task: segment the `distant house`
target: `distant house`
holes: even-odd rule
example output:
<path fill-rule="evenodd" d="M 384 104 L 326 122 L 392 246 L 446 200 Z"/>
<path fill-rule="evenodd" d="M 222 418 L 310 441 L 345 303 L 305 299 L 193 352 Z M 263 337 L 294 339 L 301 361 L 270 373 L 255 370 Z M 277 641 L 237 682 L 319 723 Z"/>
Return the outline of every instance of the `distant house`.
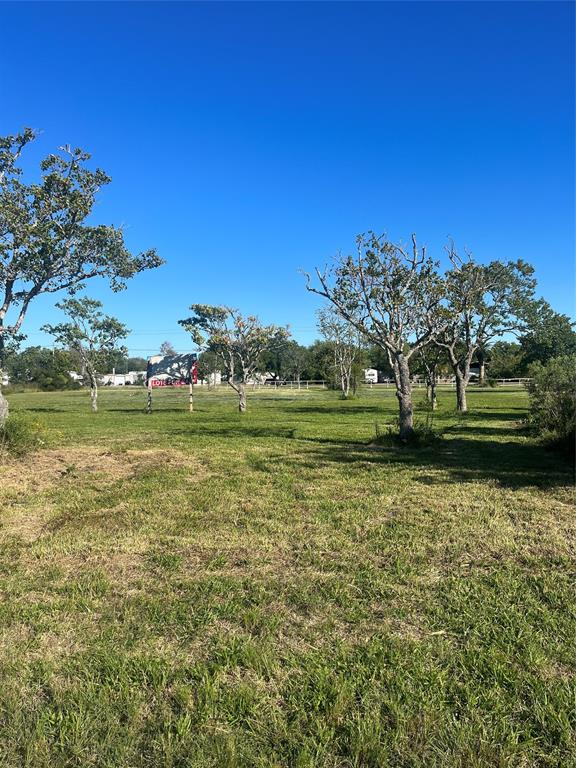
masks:
<path fill-rule="evenodd" d="M 480 378 L 480 364 L 476 362 L 471 364 L 470 369 L 470 377 L 472 380 Z"/>
<path fill-rule="evenodd" d="M 363 373 L 364 375 L 364 382 L 367 383 L 374 384 L 378 383 L 378 373 L 377 369 L 370 368 L 368 369 L 364 369 Z"/>
<path fill-rule="evenodd" d="M 130 372 L 123 374 L 116 373 L 104 374 L 101 379 L 103 384 L 107 386 L 121 386 L 138 384 L 144 381 L 146 375 L 145 371 L 130 371 Z"/>

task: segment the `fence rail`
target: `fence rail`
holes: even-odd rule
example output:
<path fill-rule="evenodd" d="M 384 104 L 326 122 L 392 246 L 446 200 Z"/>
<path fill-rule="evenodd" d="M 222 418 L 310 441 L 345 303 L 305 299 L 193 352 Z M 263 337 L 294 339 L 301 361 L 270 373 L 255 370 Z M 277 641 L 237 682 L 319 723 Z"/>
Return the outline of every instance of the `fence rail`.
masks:
<path fill-rule="evenodd" d="M 262 381 L 250 382 L 247 386 L 253 389 L 307 389 L 328 389 L 330 385 L 326 380 L 279 380 L 277 381 Z M 492 379 L 487 386 L 495 384 L 499 386 L 520 386 L 532 380 L 529 378 L 505 378 L 501 379 Z M 395 388 L 394 380 L 387 380 L 379 383 L 368 381 L 361 382 L 362 387 L 375 388 Z M 226 381 L 214 384 L 199 380 L 197 387 L 210 390 L 223 388 L 228 386 Z M 455 387 L 455 378 L 442 378 L 437 380 L 437 385 Z M 412 383 L 413 388 L 426 388 L 426 382 L 416 378 Z M 132 382 L 126 381 L 125 386 L 143 386 L 142 381 Z M 109 386 L 116 387 L 123 386 L 124 382 L 108 382 Z M 478 386 L 478 381 L 474 380 L 469 383 L 474 386 Z M 170 389 L 173 387 L 169 386 L 163 388 Z"/>
<path fill-rule="evenodd" d="M 492 384 L 501 385 L 518 386 L 523 385 L 527 382 L 531 381 L 531 378 L 511 378 L 509 379 L 492 379 L 484 386 L 488 387 Z M 371 382 L 364 382 L 365 385 L 371 387 L 394 387 L 395 385 L 394 380 L 387 380 L 387 381 L 375 383 Z M 437 385 L 449 385 L 455 387 L 455 378 L 442 378 L 437 380 Z M 426 382 L 421 380 L 413 380 L 412 383 L 413 387 L 422 388 L 426 387 Z M 468 382 L 473 385 L 478 385 L 478 380 Z"/>
<path fill-rule="evenodd" d="M 316 387 L 327 388 L 326 380 L 299 380 L 301 381 L 293 380 L 279 380 L 275 381 L 256 382 L 251 385 L 256 387 L 275 388 L 287 387 L 293 389 L 308 389 L 311 387 Z"/>

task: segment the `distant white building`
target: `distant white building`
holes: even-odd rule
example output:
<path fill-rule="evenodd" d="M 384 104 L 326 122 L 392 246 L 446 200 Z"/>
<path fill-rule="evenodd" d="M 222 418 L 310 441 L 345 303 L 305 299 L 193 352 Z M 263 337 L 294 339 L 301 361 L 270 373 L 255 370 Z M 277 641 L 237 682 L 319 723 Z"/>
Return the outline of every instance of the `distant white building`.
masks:
<path fill-rule="evenodd" d="M 124 374 L 115 373 L 105 374 L 102 377 L 102 384 L 109 386 L 121 386 L 138 384 L 144 381 L 146 375 L 145 371 L 131 371 Z"/>
<path fill-rule="evenodd" d="M 371 368 L 369 369 L 364 369 L 363 374 L 364 372 L 364 379 L 365 383 L 376 384 L 378 383 L 378 370 Z"/>

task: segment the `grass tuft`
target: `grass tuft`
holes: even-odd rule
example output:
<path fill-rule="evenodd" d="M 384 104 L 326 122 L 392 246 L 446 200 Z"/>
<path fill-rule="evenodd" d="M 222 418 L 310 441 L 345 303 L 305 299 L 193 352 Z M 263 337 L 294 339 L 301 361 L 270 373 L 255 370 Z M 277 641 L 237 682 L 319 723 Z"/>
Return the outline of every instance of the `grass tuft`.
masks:
<path fill-rule="evenodd" d="M 0 457 L 9 455 L 21 457 L 30 452 L 43 447 L 47 442 L 47 432 L 43 423 L 38 419 L 22 413 L 9 414 L 8 418 L 0 428 Z"/>
<path fill-rule="evenodd" d="M 382 428 L 377 421 L 374 426 L 375 437 L 371 444 L 390 447 L 393 446 L 401 446 L 414 448 L 427 447 L 433 445 L 442 439 L 443 431 L 435 425 L 434 414 L 431 410 L 423 417 L 415 417 L 413 425 L 413 430 L 409 438 L 399 438 L 399 420 L 395 419 L 393 423 Z"/>

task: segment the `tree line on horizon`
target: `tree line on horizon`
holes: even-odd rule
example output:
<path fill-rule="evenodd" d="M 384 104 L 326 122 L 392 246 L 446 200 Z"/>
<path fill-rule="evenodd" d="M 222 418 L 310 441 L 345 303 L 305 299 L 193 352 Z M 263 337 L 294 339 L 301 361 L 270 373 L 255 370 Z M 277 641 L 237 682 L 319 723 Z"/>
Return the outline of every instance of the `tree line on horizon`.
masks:
<path fill-rule="evenodd" d="M 256 315 L 243 315 L 232 307 L 192 304 L 190 316 L 179 321 L 201 354 L 202 365 L 215 357 L 230 386 L 237 392 L 240 412 L 246 410 L 246 385 L 256 371 L 269 368 L 278 376 L 332 378 L 325 374 L 331 370 L 346 398 L 354 385 L 353 366 L 373 367 L 388 374 L 395 384 L 399 410 L 399 436 L 407 440 L 413 432 L 412 380 L 415 374 L 425 376 L 433 403 L 438 375 L 448 369 L 455 379 L 457 410 L 467 411 L 466 394 L 474 361 L 484 372 L 487 361 L 491 376 L 528 373 L 530 364 L 576 352 L 575 336 L 570 318 L 555 312 L 545 300 L 535 298 L 534 268 L 521 260 L 478 263 L 470 252 L 459 253 L 451 241 L 446 248 L 448 267 L 443 270 L 413 235 L 408 246 L 372 232 L 356 237 L 356 253 L 338 256 L 329 267 L 306 276 L 306 288 L 327 302 L 319 314 L 319 328 L 325 338 L 305 349 L 290 339 L 289 329 L 260 323 Z M 124 289 L 129 278 L 164 263 L 154 249 L 135 255 L 127 251 L 121 228 L 87 223 L 98 193 L 111 179 L 101 170 L 88 168 L 89 153 L 66 146 L 40 162 L 41 180 L 25 184 L 18 162 L 23 151 L 37 136 L 27 128 L 19 134 L 0 138 L 0 369 L 26 370 L 24 356 L 34 357 L 34 351 L 17 352 L 29 304 L 42 294 L 64 292 L 70 295 L 57 304 L 66 317 L 65 322 L 43 326 L 63 351 L 53 355 L 54 365 L 72 350 L 89 382 L 93 409 L 97 411 L 97 374 L 105 361 L 128 355 L 121 343 L 130 332 L 120 321 L 103 313 L 101 303 L 80 293 L 91 278 L 105 277 L 114 291 Z M 0 391 L 0 425 L 8 417 L 8 404 Z M 518 336 L 518 343 L 504 340 L 511 334 Z"/>
<path fill-rule="evenodd" d="M 543 305 L 535 318 L 536 322 L 513 342 L 500 340 L 480 352 L 474 362 L 478 367 L 479 384 L 490 384 L 493 380 L 529 377 L 533 363 L 546 363 L 557 356 L 576 354 L 576 336 L 568 317 L 555 312 L 547 305 Z M 307 346 L 290 339 L 277 348 L 266 350 L 261 359 L 260 373 L 268 373 L 275 381 L 324 381 L 330 388 L 342 391 L 334 339 L 327 338 L 317 339 Z M 15 351 L 6 359 L 4 370 L 12 383 L 25 386 L 29 385 L 44 391 L 78 388 L 78 383 L 69 377 L 69 371 L 81 371 L 82 363 L 74 349 L 57 348 L 32 345 L 20 351 Z M 353 344 L 354 356 L 350 371 L 349 392 L 363 382 L 364 369 L 376 369 L 383 379 L 392 380 L 393 373 L 388 360 L 378 347 Z M 147 357 L 129 355 L 120 349 L 112 349 L 102 360 L 99 373 L 146 371 Z M 219 370 L 217 355 L 207 350 L 199 355 L 198 372 L 201 379 L 208 379 L 210 375 Z M 443 378 L 452 376 L 450 363 L 446 356 L 439 355 L 438 376 Z M 424 381 L 427 377 L 426 359 L 417 359 L 413 373 Z M 177 355 L 176 348 L 169 342 L 163 342 L 158 351 L 159 355 Z M 482 376 L 482 364 L 485 368 Z"/>

